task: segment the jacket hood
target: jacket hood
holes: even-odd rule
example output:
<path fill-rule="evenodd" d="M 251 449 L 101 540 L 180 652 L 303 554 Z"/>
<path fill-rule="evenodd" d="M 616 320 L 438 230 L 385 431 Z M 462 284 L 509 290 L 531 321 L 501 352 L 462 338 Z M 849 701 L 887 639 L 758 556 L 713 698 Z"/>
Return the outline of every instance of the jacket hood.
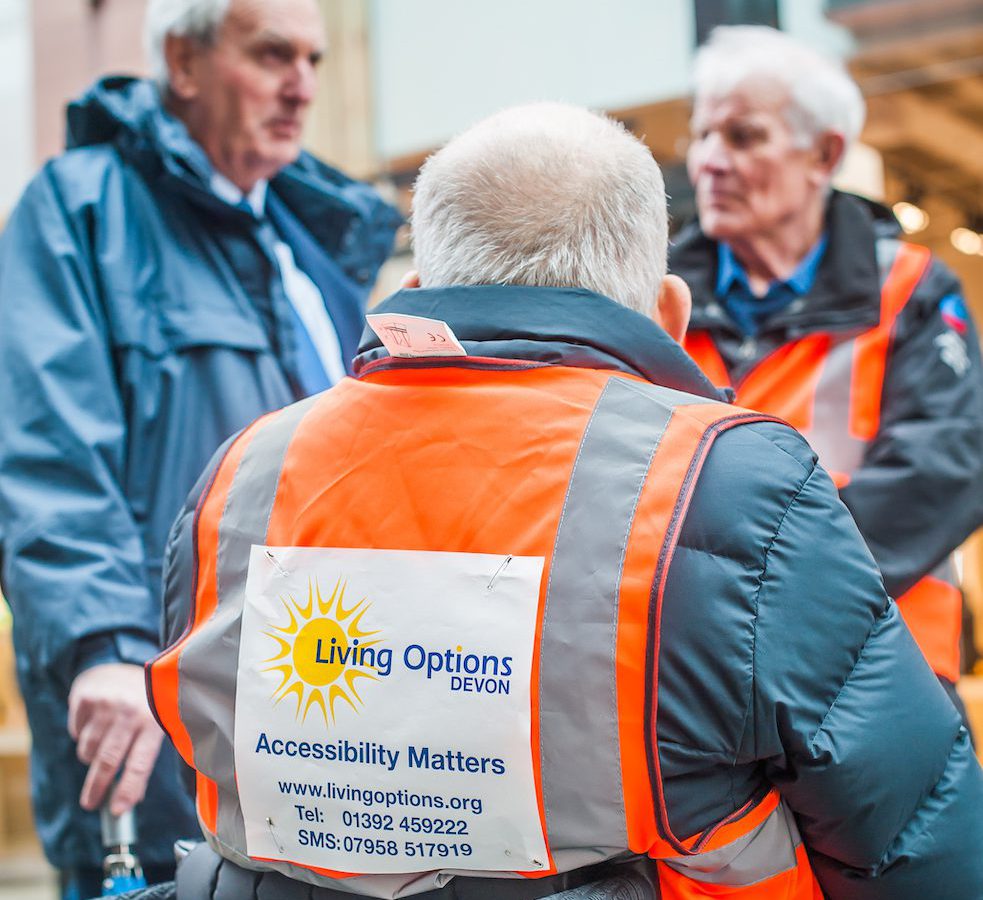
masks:
<path fill-rule="evenodd" d="M 498 359 L 518 359 L 547 364 L 615 370 L 640 376 L 653 383 L 703 397 L 729 402 L 733 395 L 715 388 L 681 347 L 655 322 L 603 296 L 584 289 L 489 285 L 400 290 L 372 311 L 378 313 L 399 313 L 443 320 L 452 329 L 470 356 Z M 366 328 L 353 368 L 357 377 L 370 364 L 390 357 L 373 330 Z M 391 360 L 397 366 L 402 360 Z"/>
<path fill-rule="evenodd" d="M 98 81 L 67 108 L 66 149 L 112 144 L 120 155 L 148 178 L 163 177 L 195 203 L 218 215 L 241 215 L 240 211 L 216 197 L 208 187 L 213 169 L 204 151 L 191 137 L 183 123 L 163 109 L 159 90 L 151 81 L 125 76 L 109 76 Z M 388 255 L 402 218 L 392 206 L 384 202 L 372 187 L 352 179 L 303 151 L 296 161 L 283 168 L 270 182 L 270 189 L 279 196 L 315 238 L 349 274 L 362 283 L 368 281 Z"/>
<path fill-rule="evenodd" d="M 124 76 L 110 76 L 96 82 L 81 96 L 69 104 L 67 111 L 66 149 L 112 142 L 122 133 L 139 134 L 151 134 L 154 126 L 151 120 L 160 108 L 158 91 L 153 83 Z"/>

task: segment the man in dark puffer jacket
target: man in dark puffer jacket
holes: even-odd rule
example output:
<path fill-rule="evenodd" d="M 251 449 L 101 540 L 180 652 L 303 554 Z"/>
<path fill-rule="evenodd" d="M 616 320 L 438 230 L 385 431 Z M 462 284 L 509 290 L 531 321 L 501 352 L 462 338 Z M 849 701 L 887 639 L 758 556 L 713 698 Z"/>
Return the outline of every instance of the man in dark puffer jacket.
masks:
<path fill-rule="evenodd" d="M 689 309 L 686 287 L 665 271 L 666 221 L 661 177 L 647 150 L 612 123 L 581 110 L 540 104 L 508 111 L 477 125 L 427 162 L 416 188 L 413 223 L 419 275 L 377 309 L 379 338 L 364 337 L 354 379 L 255 423 L 218 453 L 171 533 L 167 572 L 168 649 L 148 668 L 152 702 L 163 725 L 198 777 L 198 813 L 208 841 L 177 872 L 185 896 L 360 896 L 467 900 L 540 898 L 629 863 L 642 870 L 666 899 L 720 896 L 758 900 L 977 898 L 983 894 L 983 778 L 962 723 L 907 631 L 845 506 L 805 441 L 786 425 L 726 404 L 680 347 Z M 440 857 L 419 850 L 408 795 L 480 799 L 457 816 L 468 836 L 445 839 Z M 456 654 L 483 662 L 509 658 L 510 696 L 455 693 L 449 672 Z M 352 816 L 351 790 L 391 798 L 377 819 Z M 419 748 L 447 748 L 449 763 L 421 771 Z M 379 657 L 356 659 L 352 638 L 371 634 Z M 327 671 L 336 644 L 344 649 L 346 668 Z M 413 653 L 440 649 L 424 674 Z M 358 610 L 359 631 L 338 631 Z M 335 703 L 358 680 L 358 698 Z"/>

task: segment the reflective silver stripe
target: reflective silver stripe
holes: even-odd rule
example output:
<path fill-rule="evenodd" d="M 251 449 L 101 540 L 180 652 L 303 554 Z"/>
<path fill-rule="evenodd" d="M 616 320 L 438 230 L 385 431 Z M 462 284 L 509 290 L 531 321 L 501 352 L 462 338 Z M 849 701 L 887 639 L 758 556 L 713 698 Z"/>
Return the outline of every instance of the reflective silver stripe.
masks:
<path fill-rule="evenodd" d="M 586 426 L 568 486 L 555 542 L 546 595 L 542 632 L 540 686 L 540 716 L 544 804 L 551 849 L 562 856 L 564 868 L 604 858 L 627 847 L 618 732 L 615 661 L 619 590 L 630 525 L 654 455 L 679 398 L 693 403 L 692 397 L 614 377 L 608 381 Z M 587 849 L 574 860 L 564 852 L 574 848 L 596 848 L 595 854 Z"/>
<path fill-rule="evenodd" d="M 856 334 L 846 336 L 834 334 L 832 346 L 825 362 L 815 390 L 812 426 L 803 433 L 817 454 L 820 462 L 827 470 L 851 475 L 860 467 L 869 442 L 850 434 L 849 422 L 851 406 L 851 394 Z M 900 242 L 893 239 L 878 239 L 875 245 L 879 274 L 879 283 L 881 292 L 895 262 L 900 248 Z"/>
<path fill-rule="evenodd" d="M 624 852 L 627 844 L 618 738 L 615 658 L 620 580 L 633 516 L 655 452 L 676 404 L 701 402 L 689 395 L 612 376 L 602 392 L 585 430 L 567 489 L 552 559 L 544 613 L 541 680 L 542 773 L 547 822 L 554 858 L 563 871 Z M 214 617 L 197 632 L 182 658 L 180 690 L 186 697 L 182 710 L 200 770 L 217 783 L 219 796 L 217 834 L 205 836 L 224 856 L 246 866 L 244 829 L 234 784 L 233 721 L 237 647 L 249 549 L 254 543 L 264 543 L 283 459 L 300 420 L 309 408 L 310 402 L 290 408 L 257 433 L 243 455 L 231 485 L 219 528 L 217 569 L 219 605 Z M 264 866 L 306 882 L 366 895 L 393 897 L 439 887 L 450 876 L 434 873 L 387 876 L 361 876 L 335 881 L 286 862 L 266 862 Z"/>
<path fill-rule="evenodd" d="M 834 335 L 835 342 L 823 364 L 823 369 L 815 390 L 812 426 L 803 433 L 818 456 L 820 462 L 827 470 L 849 474 L 853 473 L 861 464 L 868 442 L 853 436 L 849 429 L 849 418 L 855 343 L 855 337 L 837 340 Z"/>
<path fill-rule="evenodd" d="M 895 262 L 901 246 L 901 242 L 893 238 L 881 238 L 875 241 L 875 251 L 879 272 L 879 283 L 882 289 Z"/>
<path fill-rule="evenodd" d="M 960 584 L 953 557 L 950 555 L 941 561 L 929 574 L 933 577 L 958 588 Z"/>
<path fill-rule="evenodd" d="M 667 858 L 662 861 L 694 881 L 737 887 L 749 886 L 797 867 L 796 849 L 802 841 L 794 818 L 782 800 L 770 815 L 755 829 L 721 848 L 692 856 Z"/>
<path fill-rule="evenodd" d="M 217 606 L 213 617 L 197 630 L 179 659 L 178 701 L 182 720 L 193 739 L 196 768 L 216 783 L 219 799 L 217 824 L 220 839 L 230 845 L 245 847 L 244 825 L 235 787 L 233 741 L 237 658 L 228 650 L 238 646 L 246 574 L 251 546 L 264 543 L 283 459 L 298 424 L 317 398 L 310 398 L 285 409 L 257 431 L 244 452 L 229 489 L 220 523 L 217 559 Z"/>

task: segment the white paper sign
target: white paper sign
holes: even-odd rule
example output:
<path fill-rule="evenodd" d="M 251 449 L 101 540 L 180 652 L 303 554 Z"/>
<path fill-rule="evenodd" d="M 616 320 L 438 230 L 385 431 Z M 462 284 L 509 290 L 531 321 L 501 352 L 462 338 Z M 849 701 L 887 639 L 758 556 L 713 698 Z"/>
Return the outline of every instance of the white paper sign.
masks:
<path fill-rule="evenodd" d="M 466 356 L 467 353 L 448 324 L 441 320 L 402 314 L 370 314 L 366 316 L 367 322 L 379 338 L 391 356 L 404 358 L 423 357 L 457 357 Z"/>
<path fill-rule="evenodd" d="M 249 855 L 357 874 L 465 869 L 534 871 L 548 866 L 543 828 L 537 804 L 531 745 L 530 686 L 543 558 L 475 554 L 351 549 L 252 547 L 242 621 L 235 714 L 235 763 Z"/>

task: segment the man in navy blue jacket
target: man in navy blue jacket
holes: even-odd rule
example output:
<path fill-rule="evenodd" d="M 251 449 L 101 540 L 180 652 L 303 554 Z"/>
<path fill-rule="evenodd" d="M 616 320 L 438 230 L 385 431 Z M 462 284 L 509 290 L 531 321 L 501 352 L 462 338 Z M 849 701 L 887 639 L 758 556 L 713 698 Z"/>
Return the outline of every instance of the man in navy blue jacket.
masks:
<path fill-rule="evenodd" d="M 149 4 L 147 36 L 156 82 L 107 77 L 68 109 L 68 152 L 46 165 L 26 190 L 0 244 L 0 495 L 4 590 L 14 612 L 18 673 L 34 737 L 32 772 L 36 819 L 48 858 L 66 874 L 66 892 L 98 893 L 101 848 L 95 811 L 105 799 L 117 813 L 146 798 L 139 810 L 140 854 L 154 876 L 165 877 L 173 839 L 197 831 L 192 807 L 178 786 L 173 759 L 156 760 L 162 736 L 145 703 L 141 665 L 157 651 L 160 573 L 167 529 L 200 469 L 223 440 L 255 417 L 332 384 L 348 370 L 361 330 L 364 301 L 377 269 L 389 252 L 399 216 L 372 191 L 300 151 L 301 128 L 314 94 L 323 30 L 314 0 L 160 2 Z"/>

